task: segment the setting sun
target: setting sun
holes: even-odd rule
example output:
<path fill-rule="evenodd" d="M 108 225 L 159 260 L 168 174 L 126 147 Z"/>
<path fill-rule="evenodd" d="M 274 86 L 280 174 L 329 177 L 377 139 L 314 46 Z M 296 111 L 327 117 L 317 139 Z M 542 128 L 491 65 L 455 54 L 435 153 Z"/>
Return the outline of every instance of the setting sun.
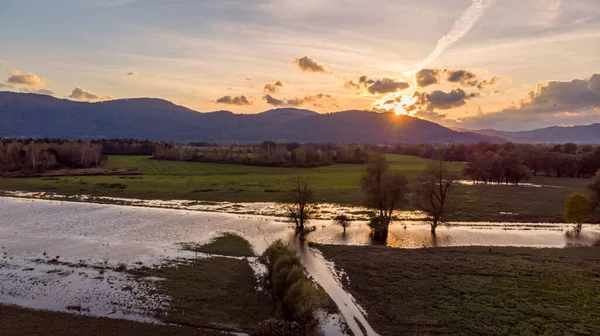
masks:
<path fill-rule="evenodd" d="M 396 106 L 395 110 L 395 114 L 398 115 L 405 115 L 409 114 L 405 111 L 403 107 L 399 105 L 400 106 Z"/>
<path fill-rule="evenodd" d="M 409 94 L 406 94 L 396 98 L 396 102 L 389 104 L 385 104 L 381 106 L 389 111 L 393 110 L 397 115 L 408 115 L 413 116 L 415 113 L 415 111 L 407 111 L 407 108 L 413 105 L 417 102 L 417 98 Z"/>

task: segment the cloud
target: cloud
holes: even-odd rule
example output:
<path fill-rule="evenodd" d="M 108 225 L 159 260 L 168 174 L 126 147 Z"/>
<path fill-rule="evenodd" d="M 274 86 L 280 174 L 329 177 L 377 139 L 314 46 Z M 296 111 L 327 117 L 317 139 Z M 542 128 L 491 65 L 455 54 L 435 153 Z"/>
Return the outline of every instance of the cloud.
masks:
<path fill-rule="evenodd" d="M 359 90 L 363 88 L 365 88 L 369 85 L 374 83 L 376 81 L 372 79 L 370 79 L 365 75 L 361 76 L 360 76 L 358 81 L 354 82 L 353 80 L 349 80 L 344 83 L 344 87 L 347 89 L 355 89 Z"/>
<path fill-rule="evenodd" d="M 264 86 L 264 92 L 267 93 L 279 93 L 281 87 L 283 87 L 283 85 L 282 81 L 279 80 L 274 83 L 269 83 Z"/>
<path fill-rule="evenodd" d="M 389 78 L 384 78 L 380 80 L 371 79 L 364 75 L 359 78 L 358 82 L 351 80 L 344 82 L 344 87 L 347 89 L 354 89 L 359 90 L 366 89 L 369 93 L 374 94 L 382 94 L 391 93 L 404 90 L 410 87 L 409 83 L 402 81 L 397 81 L 393 79 Z"/>
<path fill-rule="evenodd" d="M 409 83 L 403 82 L 398 82 L 389 78 L 385 78 L 381 80 L 376 80 L 374 83 L 367 87 L 368 91 L 373 94 L 383 94 L 395 92 L 399 91 L 404 90 L 410 87 Z"/>
<path fill-rule="evenodd" d="M 485 80 L 479 83 L 477 86 L 479 89 L 483 89 L 483 88 L 495 85 L 501 81 L 501 78 L 497 76 L 493 76 L 490 80 Z M 497 91 L 496 89 L 495 91 Z"/>
<path fill-rule="evenodd" d="M 236 96 L 231 96 L 227 95 L 229 96 L 224 96 L 216 100 L 215 103 L 232 105 L 245 106 L 251 105 L 254 103 L 245 96 L 244 95 Z"/>
<path fill-rule="evenodd" d="M 478 97 L 479 93 L 468 93 L 462 89 L 458 88 L 448 92 L 437 90 L 430 92 L 415 92 L 412 98 L 416 98 L 416 102 L 412 105 L 408 107 L 407 111 L 424 111 L 447 110 L 465 105 L 467 100 L 473 98 Z"/>
<path fill-rule="evenodd" d="M 316 73 L 322 73 L 327 74 L 332 72 L 327 70 L 324 66 L 318 63 L 313 59 L 307 56 L 303 56 L 292 61 L 292 64 L 296 66 L 299 70 L 303 72 Z"/>
<path fill-rule="evenodd" d="M 478 84 L 477 75 L 467 70 L 447 70 L 443 71 L 447 74 L 447 81 L 454 83 L 459 83 L 464 86 L 475 86 Z"/>
<path fill-rule="evenodd" d="M 127 76 L 131 76 L 134 77 L 139 75 L 139 73 L 137 72 L 129 72 L 128 71 Z"/>
<path fill-rule="evenodd" d="M 301 106 L 307 103 L 314 103 L 322 99 L 331 98 L 330 95 L 320 93 L 320 94 L 311 95 L 307 95 L 301 98 L 297 97 L 286 99 L 287 98 L 280 99 L 276 98 L 269 94 L 264 95 L 262 99 L 265 99 L 268 104 L 279 107 L 296 107 Z"/>
<path fill-rule="evenodd" d="M 109 96 L 101 97 L 93 93 L 82 88 L 78 87 L 74 88 L 69 98 L 76 100 L 85 101 L 102 101 L 114 99 L 113 97 Z"/>
<path fill-rule="evenodd" d="M 441 70 L 437 69 L 422 69 L 416 73 L 415 77 L 417 84 L 418 87 L 424 87 L 435 84 L 439 83 Z"/>
<path fill-rule="evenodd" d="M 31 73 L 22 73 L 17 70 L 15 70 L 10 73 L 6 83 L 17 85 L 36 86 L 44 86 L 44 81 L 39 77 Z"/>
<path fill-rule="evenodd" d="M 286 101 L 283 99 L 278 99 L 274 97 L 269 94 L 267 94 L 262 97 L 268 102 L 266 103 L 275 106 L 282 106 L 286 105 Z"/>
<path fill-rule="evenodd" d="M 476 86 L 480 89 L 494 85 L 500 82 L 501 78 L 496 76 L 488 80 L 479 81 L 476 74 L 468 70 L 458 69 L 459 70 L 451 69 L 422 69 L 415 74 L 415 78 L 418 87 L 426 87 L 435 84 L 439 84 L 445 81 L 452 83 L 459 84 L 463 86 Z"/>
<path fill-rule="evenodd" d="M 530 92 L 522 99 L 512 106 L 496 112 L 461 119 L 462 123 L 467 127 L 479 128 L 492 126 L 501 129 L 525 129 L 542 127 L 557 124 L 565 124 L 588 123 L 600 121 L 600 74 L 595 74 L 587 79 L 577 79 L 570 81 L 555 81 L 539 84 L 536 90 Z"/>

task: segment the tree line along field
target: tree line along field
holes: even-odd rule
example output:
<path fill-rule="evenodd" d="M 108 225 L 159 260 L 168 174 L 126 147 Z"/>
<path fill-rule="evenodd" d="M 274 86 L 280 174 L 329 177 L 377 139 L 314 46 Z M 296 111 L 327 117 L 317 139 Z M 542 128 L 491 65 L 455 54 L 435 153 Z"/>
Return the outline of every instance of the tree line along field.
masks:
<path fill-rule="evenodd" d="M 363 197 L 359 185 L 360 178 L 364 172 L 365 165 L 355 164 L 341 164 L 312 168 L 286 168 L 194 162 L 156 160 L 146 156 L 109 156 L 105 164 L 105 168 L 123 168 L 136 167 L 142 169 L 143 175 L 135 176 L 78 176 L 43 178 L 0 179 L 1 190 L 42 191 L 73 195 L 78 194 L 149 199 L 183 199 L 209 201 L 250 202 L 276 202 L 284 199 L 298 177 L 305 178 L 314 192 L 316 201 L 357 205 L 362 205 Z M 489 185 L 456 185 L 454 196 L 450 200 L 450 209 L 447 220 L 561 222 L 565 197 L 574 192 L 585 192 L 589 179 L 579 178 L 557 178 L 538 176 L 527 182 L 555 186 L 538 188 L 525 186 Z M 387 154 L 391 170 L 403 171 L 411 181 L 432 161 L 412 156 Z M 466 164 L 446 162 L 447 168 L 461 173 Z"/>

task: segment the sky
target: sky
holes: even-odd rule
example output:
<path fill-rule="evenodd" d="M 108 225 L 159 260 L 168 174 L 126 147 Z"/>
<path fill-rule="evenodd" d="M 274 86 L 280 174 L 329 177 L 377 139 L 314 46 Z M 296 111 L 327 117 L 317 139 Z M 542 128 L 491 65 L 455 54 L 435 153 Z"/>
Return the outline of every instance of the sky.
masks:
<path fill-rule="evenodd" d="M 237 113 L 255 113 L 278 107 L 298 107 L 323 113 L 355 109 L 411 115 L 447 126 L 475 129 L 524 130 L 556 125 L 580 125 L 600 122 L 600 2 L 594 0 L 265 0 L 0 0 L 0 90 L 49 94 L 59 98 L 93 102 L 113 99 L 143 97 L 162 98 L 201 112 L 228 110 Z"/>

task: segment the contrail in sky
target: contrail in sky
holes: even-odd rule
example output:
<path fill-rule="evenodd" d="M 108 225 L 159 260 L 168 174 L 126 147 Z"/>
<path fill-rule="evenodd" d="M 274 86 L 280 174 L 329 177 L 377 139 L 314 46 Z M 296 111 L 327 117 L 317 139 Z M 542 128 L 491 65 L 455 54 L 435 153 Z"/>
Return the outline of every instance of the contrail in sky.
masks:
<path fill-rule="evenodd" d="M 450 31 L 440 38 L 432 52 L 424 59 L 414 69 L 404 73 L 405 79 L 412 83 L 414 89 L 416 82 L 415 74 L 439 58 L 444 51 L 467 34 L 475 24 L 483 15 L 486 9 L 493 4 L 496 0 L 472 0 L 471 4 L 458 20 L 456 20 Z M 415 89 L 405 94 L 397 92 L 389 94 L 375 102 L 372 106 L 376 107 L 380 107 L 386 104 L 389 100 L 393 100 L 402 96 L 411 96 Z"/>
<path fill-rule="evenodd" d="M 439 39 L 436 46 L 432 52 L 419 64 L 417 68 L 411 71 L 413 74 L 417 72 L 430 64 L 440 57 L 443 51 L 459 40 L 469 32 L 477 21 L 482 17 L 487 7 L 488 7 L 496 0 L 473 0 L 471 4 L 458 20 L 454 24 L 450 31 Z"/>

